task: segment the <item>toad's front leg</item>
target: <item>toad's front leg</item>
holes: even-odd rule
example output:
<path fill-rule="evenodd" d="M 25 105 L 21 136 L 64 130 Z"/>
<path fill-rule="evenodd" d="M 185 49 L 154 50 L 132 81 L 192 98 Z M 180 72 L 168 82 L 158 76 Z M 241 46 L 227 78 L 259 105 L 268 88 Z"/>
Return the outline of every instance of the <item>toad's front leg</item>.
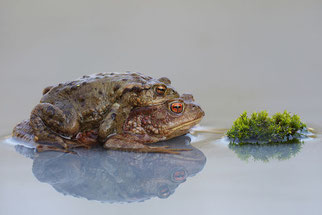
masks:
<path fill-rule="evenodd" d="M 124 106 L 117 103 L 116 103 L 112 105 L 104 119 L 99 127 L 98 131 L 98 135 L 99 141 L 104 143 L 111 134 L 120 133 L 121 133 L 123 129 L 123 125 L 125 122 L 132 108 L 133 107 L 128 106 Z"/>
<path fill-rule="evenodd" d="M 160 139 L 159 138 L 151 137 L 147 135 L 140 135 L 125 133 L 121 134 L 118 134 L 111 137 L 105 142 L 104 147 L 104 148 L 108 149 L 124 151 L 135 152 L 139 152 L 162 153 L 175 154 L 179 154 L 180 151 L 190 151 L 190 149 L 179 149 L 169 148 L 166 146 L 155 146 L 145 145 L 148 143 L 154 143 L 160 141 Z"/>

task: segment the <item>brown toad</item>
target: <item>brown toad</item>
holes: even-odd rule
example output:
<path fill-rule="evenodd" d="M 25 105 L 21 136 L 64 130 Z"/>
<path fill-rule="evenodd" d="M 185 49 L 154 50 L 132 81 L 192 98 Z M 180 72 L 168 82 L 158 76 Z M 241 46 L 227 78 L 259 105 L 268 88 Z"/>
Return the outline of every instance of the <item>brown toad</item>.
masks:
<path fill-rule="evenodd" d="M 103 146 L 107 149 L 138 152 L 150 152 L 171 153 L 175 154 L 179 151 L 184 151 L 184 149 L 178 149 L 163 147 L 151 146 L 148 144 L 170 139 L 187 133 L 188 133 L 190 128 L 200 122 L 204 115 L 204 113 L 200 107 L 194 101 L 192 95 L 188 94 L 184 94 L 179 98 L 171 99 L 159 104 L 149 105 L 151 106 L 133 107 L 125 121 L 119 122 L 116 120 L 114 125 L 121 128 L 120 132 L 116 130 L 108 134 L 107 142 L 106 140 Z M 67 147 L 64 146 L 64 149 L 51 145 L 42 144 L 37 147 L 38 151 L 48 150 L 69 151 L 68 148 L 83 146 L 89 146 L 96 142 L 97 128 L 93 128 L 76 136 L 81 136 L 72 141 L 67 140 L 66 143 Z M 33 140 L 35 137 L 33 130 L 30 125 L 29 121 L 24 121 L 16 126 L 14 130 L 14 136 L 23 138 L 29 140 Z M 122 123 L 120 127 L 118 123 Z"/>
<path fill-rule="evenodd" d="M 137 107 L 153 105 L 162 103 L 167 100 L 179 97 L 179 94 L 170 86 L 171 82 L 166 78 L 155 79 L 138 73 L 127 72 L 123 74 L 109 73 L 102 73 L 83 77 L 77 80 L 48 87 L 43 90 L 43 96 L 37 106 L 32 110 L 29 122 L 35 142 L 42 143 L 57 143 L 66 149 L 74 147 L 91 142 L 86 136 L 86 132 L 91 131 L 95 131 L 92 143 L 96 138 L 101 142 L 105 142 L 109 135 L 122 132 L 122 127 L 132 108 Z M 24 134 L 14 129 L 13 136 L 18 136 L 24 139 Z"/>
<path fill-rule="evenodd" d="M 105 148 L 117 150 L 141 152 L 153 152 L 176 153 L 182 149 L 176 149 L 164 147 L 150 146 L 148 144 L 166 140 L 188 133 L 190 128 L 199 123 L 205 114 L 203 110 L 195 103 L 191 94 L 183 94 L 180 98 L 172 99 L 158 105 L 133 108 L 128 117 L 123 125 L 123 132 L 110 136 L 104 145 Z"/>

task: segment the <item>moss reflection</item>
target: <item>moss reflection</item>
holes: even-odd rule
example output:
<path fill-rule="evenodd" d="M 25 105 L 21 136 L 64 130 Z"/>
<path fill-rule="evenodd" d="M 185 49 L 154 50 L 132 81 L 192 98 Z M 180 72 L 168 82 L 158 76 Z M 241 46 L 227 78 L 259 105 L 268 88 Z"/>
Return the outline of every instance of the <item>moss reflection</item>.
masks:
<path fill-rule="evenodd" d="M 229 148 L 237 154 L 237 155 L 241 160 L 248 161 L 251 159 L 255 161 L 259 161 L 268 162 L 271 160 L 278 160 L 280 161 L 289 159 L 296 156 L 300 151 L 302 147 L 303 143 L 300 141 L 294 141 L 293 143 L 275 144 L 244 144 L 240 145 L 232 143 L 229 144 Z"/>

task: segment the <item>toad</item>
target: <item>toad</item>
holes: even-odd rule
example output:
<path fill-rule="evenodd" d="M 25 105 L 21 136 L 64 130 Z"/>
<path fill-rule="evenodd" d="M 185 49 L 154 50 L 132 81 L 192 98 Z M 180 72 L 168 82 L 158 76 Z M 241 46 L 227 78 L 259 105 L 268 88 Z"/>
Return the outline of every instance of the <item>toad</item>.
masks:
<path fill-rule="evenodd" d="M 141 108 L 153 109 L 156 114 L 156 107 L 160 108 L 174 99 L 178 98 L 179 94 L 170 86 L 171 82 L 166 78 L 155 79 L 141 74 L 129 72 L 125 74 L 104 73 L 88 76 L 84 76 L 78 80 L 45 88 L 43 92 L 43 96 L 39 104 L 35 107 L 31 113 L 30 119 L 17 125 L 13 132 L 13 136 L 27 140 L 32 140 L 40 145 L 37 146 L 38 151 L 51 149 L 56 150 L 61 148 L 67 151 L 71 148 L 83 146 L 88 147 L 98 142 L 105 143 L 106 148 L 114 148 L 109 146 L 109 143 L 122 138 L 126 138 L 132 133 L 126 130 L 130 128 L 131 118 Z M 144 142 L 155 142 L 155 139 L 145 137 Z M 130 139 L 135 142 L 133 137 L 138 135 L 134 131 L 135 135 Z M 61 147 L 50 146 L 54 144 Z"/>
<path fill-rule="evenodd" d="M 134 108 L 130 113 L 123 126 L 123 132 L 118 134 L 112 134 L 104 144 L 104 148 L 108 149 L 139 152 L 153 152 L 174 153 L 183 149 L 177 149 L 162 147 L 150 146 L 151 143 L 167 140 L 188 133 L 191 128 L 200 122 L 204 115 L 204 111 L 195 103 L 192 94 L 183 94 L 180 98 L 169 100 L 161 104 L 151 106 Z"/>

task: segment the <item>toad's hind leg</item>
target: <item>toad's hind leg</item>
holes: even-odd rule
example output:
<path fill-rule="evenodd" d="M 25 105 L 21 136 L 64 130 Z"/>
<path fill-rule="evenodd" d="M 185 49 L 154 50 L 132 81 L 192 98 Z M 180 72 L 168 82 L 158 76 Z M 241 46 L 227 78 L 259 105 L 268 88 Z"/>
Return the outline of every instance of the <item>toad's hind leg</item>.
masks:
<path fill-rule="evenodd" d="M 15 126 L 14 130 L 13 128 L 12 136 L 21 140 L 29 142 L 34 142 L 35 136 L 31 126 L 30 125 L 29 120 L 24 120 L 24 121 Z M 37 143 L 35 147 L 37 152 L 48 151 L 52 151 L 69 152 L 73 152 L 68 149 L 67 149 L 60 145 L 58 144 L 57 146 L 57 139 L 52 139 L 50 142 L 48 138 L 47 143 L 52 145 L 40 144 L 42 143 Z M 61 141 L 63 145 L 63 140 L 61 140 Z"/>
<path fill-rule="evenodd" d="M 74 136 L 79 129 L 79 123 L 78 123 L 75 111 L 71 111 L 74 110 L 68 107 L 69 113 L 65 113 L 58 107 L 48 103 L 39 103 L 33 110 L 30 117 L 30 125 L 32 128 L 35 142 L 51 143 L 55 143 L 61 145 L 64 149 L 69 148 L 69 145 L 73 145 L 73 141 L 68 141 L 56 134 L 58 133 L 66 136 Z"/>
<path fill-rule="evenodd" d="M 169 148 L 166 146 L 155 146 L 155 147 L 148 145 L 143 144 L 144 141 L 148 141 L 149 137 L 145 136 L 140 137 L 123 134 L 124 135 L 115 135 L 111 137 L 105 142 L 104 147 L 104 148 L 108 149 L 124 151 L 135 152 L 163 153 L 172 154 L 181 154 L 178 152 L 183 151 L 190 151 L 190 149 L 181 149 Z M 149 139 L 151 144 L 152 141 L 155 142 L 157 141 Z"/>

